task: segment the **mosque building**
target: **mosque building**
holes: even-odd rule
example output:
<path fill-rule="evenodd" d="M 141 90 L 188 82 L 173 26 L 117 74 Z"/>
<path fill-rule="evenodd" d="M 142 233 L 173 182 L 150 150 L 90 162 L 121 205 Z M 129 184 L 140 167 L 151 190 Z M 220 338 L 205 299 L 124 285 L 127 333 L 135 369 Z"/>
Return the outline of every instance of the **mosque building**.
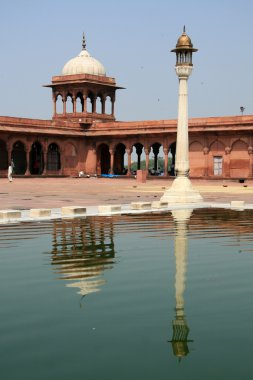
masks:
<path fill-rule="evenodd" d="M 64 66 L 60 75 L 52 77 L 51 84 L 44 86 L 52 89 L 53 115 L 52 120 L 46 120 L 0 116 L 0 176 L 7 176 L 8 164 L 13 158 L 15 175 L 26 176 L 76 176 L 81 172 L 90 175 L 113 174 L 128 176 L 133 174 L 131 167 L 134 156 L 137 161 L 137 169 L 146 169 L 148 175 L 160 173 L 158 157 L 163 160 L 163 173 L 165 177 L 174 175 L 173 167 L 175 161 L 177 120 L 150 120 L 130 122 L 115 121 L 115 110 L 116 90 L 120 89 L 114 78 L 107 76 L 103 64 L 91 56 L 86 47 L 84 35 L 80 54 L 68 61 Z M 190 177 L 199 178 L 252 178 L 253 168 L 253 115 L 197 118 L 189 119 L 189 147 Z M 177 41 L 176 47 L 182 48 L 192 46 L 191 38 L 184 31 Z"/>

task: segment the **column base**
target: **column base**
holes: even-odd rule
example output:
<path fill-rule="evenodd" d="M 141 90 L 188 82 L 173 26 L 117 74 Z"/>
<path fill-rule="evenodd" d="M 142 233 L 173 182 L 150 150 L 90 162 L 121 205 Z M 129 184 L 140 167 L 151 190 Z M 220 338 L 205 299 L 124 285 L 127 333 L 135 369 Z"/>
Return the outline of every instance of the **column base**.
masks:
<path fill-rule="evenodd" d="M 199 192 L 193 188 L 191 183 L 189 179 L 186 177 L 177 177 L 173 182 L 170 188 L 166 189 L 163 196 L 162 196 L 160 200 L 163 201 L 170 203 L 194 203 L 203 202 L 203 199 Z"/>

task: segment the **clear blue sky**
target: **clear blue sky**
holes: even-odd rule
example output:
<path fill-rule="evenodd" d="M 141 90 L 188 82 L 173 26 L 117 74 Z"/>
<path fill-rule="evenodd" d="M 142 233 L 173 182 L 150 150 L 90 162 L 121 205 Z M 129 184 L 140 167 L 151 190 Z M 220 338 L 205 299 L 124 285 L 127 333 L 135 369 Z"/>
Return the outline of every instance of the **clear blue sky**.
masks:
<path fill-rule="evenodd" d="M 189 113 L 190 117 L 236 115 L 240 114 L 240 106 L 245 106 L 245 114 L 253 114 L 253 96 L 252 92 L 253 76 L 251 72 L 253 64 L 253 0 L 182 0 L 178 1 L 164 0 L 95 0 L 39 0 L 1 0 L 0 8 L 0 116 L 16 116 L 48 119 L 52 114 L 51 90 L 41 86 L 50 83 L 52 75 L 59 75 L 65 63 L 81 51 L 82 32 L 86 32 L 87 48 L 91 55 L 103 63 L 108 75 L 116 78 L 117 84 L 127 89 L 118 91 L 115 111 L 118 120 L 140 120 L 177 118 L 177 97 L 178 83 L 174 69 L 175 54 L 170 52 L 181 33 L 184 25 L 195 47 L 200 50 L 194 55 L 194 71 L 189 81 Z"/>

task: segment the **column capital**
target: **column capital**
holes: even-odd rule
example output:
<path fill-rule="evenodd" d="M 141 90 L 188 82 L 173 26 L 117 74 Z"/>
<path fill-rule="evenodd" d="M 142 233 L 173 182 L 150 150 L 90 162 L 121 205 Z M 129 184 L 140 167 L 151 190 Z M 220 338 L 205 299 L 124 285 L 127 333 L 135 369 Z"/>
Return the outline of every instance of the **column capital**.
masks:
<path fill-rule="evenodd" d="M 204 147 L 203 150 L 204 155 L 207 155 L 209 152 L 209 148 L 208 147 Z"/>
<path fill-rule="evenodd" d="M 230 154 L 231 151 L 231 147 L 225 147 L 225 153 L 226 155 Z"/>

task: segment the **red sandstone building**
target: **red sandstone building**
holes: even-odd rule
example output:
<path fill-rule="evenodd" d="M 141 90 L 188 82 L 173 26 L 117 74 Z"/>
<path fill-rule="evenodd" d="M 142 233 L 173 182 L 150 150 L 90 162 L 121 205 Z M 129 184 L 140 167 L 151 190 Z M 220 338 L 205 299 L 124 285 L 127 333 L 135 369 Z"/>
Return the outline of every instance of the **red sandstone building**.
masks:
<path fill-rule="evenodd" d="M 0 176 L 6 176 L 8 165 L 12 157 L 14 162 L 16 175 L 35 175 L 46 176 L 65 175 L 69 176 L 77 175 L 81 171 L 87 174 L 104 174 L 113 173 L 131 176 L 131 165 L 134 158 L 138 160 L 138 169 L 145 162 L 143 170 L 158 172 L 158 156 L 163 157 L 164 163 L 163 174 L 167 176 L 173 174 L 173 164 L 175 160 L 176 120 L 161 120 L 130 122 L 117 122 L 114 115 L 115 95 L 118 88 L 115 79 L 107 76 L 103 65 L 88 54 L 84 38 L 81 54 L 66 63 L 61 75 L 52 77 L 52 83 L 46 86 L 52 89 L 54 112 L 52 120 L 44 120 L 9 117 L 0 117 Z M 253 149 L 253 116 L 233 116 L 229 117 L 195 118 L 189 120 L 189 143 L 190 177 L 207 178 L 249 178 L 253 176 L 253 163 L 252 159 Z M 152 163 L 150 168 L 150 160 L 152 156 Z"/>

